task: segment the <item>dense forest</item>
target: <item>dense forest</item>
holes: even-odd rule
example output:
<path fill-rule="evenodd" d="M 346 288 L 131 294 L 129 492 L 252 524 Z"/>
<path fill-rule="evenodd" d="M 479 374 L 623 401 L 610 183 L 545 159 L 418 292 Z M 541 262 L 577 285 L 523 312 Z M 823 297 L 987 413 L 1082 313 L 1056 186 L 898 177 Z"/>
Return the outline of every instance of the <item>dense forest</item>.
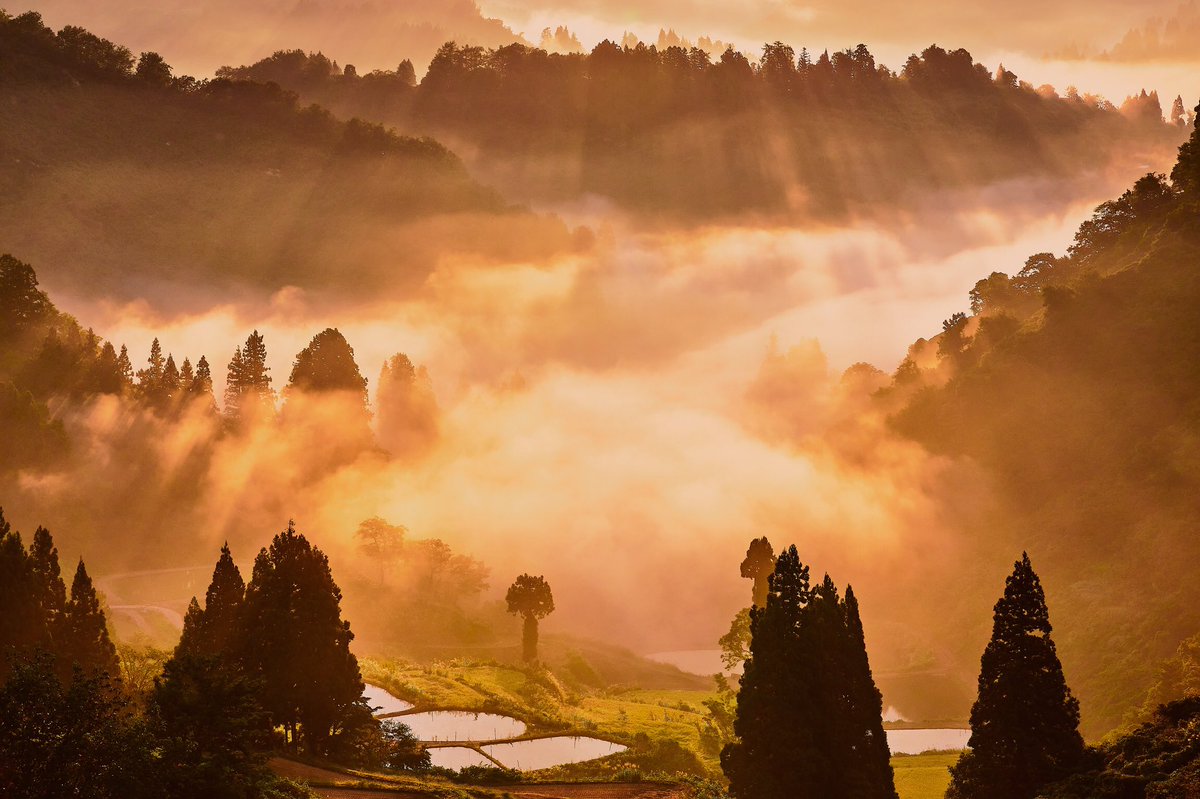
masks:
<path fill-rule="evenodd" d="M 893 427 L 937 453 L 982 466 L 997 506 L 969 540 L 974 564 L 1021 546 L 1042 553 L 1043 568 L 1061 584 L 1056 602 L 1068 618 L 1060 630 L 1068 672 L 1073 675 L 1084 710 L 1085 728 L 1094 735 L 1116 726 L 1160 677 L 1158 668 L 1200 625 L 1200 602 L 1187 571 L 1197 556 L 1195 529 L 1198 507 L 1197 443 L 1200 337 L 1195 311 L 1200 299 L 1200 132 L 1193 132 L 1170 176 L 1148 173 L 1119 198 L 1103 204 L 1080 227 L 1066 255 L 1035 254 L 1015 274 L 992 273 L 970 292 L 971 314 L 959 313 L 944 322 L 939 335 L 916 343 L 879 400 L 893 410 Z"/>
<path fill-rule="evenodd" d="M 55 33 L 33 12 L 14 17 L 0 13 L 0 107 L 8 108 L 0 134 L 0 193 L 0 235 L 7 249 L 37 263 L 51 263 L 101 292 L 116 292 L 132 281 L 163 302 L 182 299 L 171 287 L 198 277 L 211 290 L 275 287 L 282 281 L 337 295 L 418 284 L 445 253 L 539 255 L 572 245 L 562 224 L 513 210 L 494 192 L 473 181 L 455 155 L 431 139 L 399 136 L 373 123 L 337 120 L 322 108 L 301 106 L 294 95 L 275 86 L 226 79 L 204 80 L 174 75 L 168 64 L 154 52 L 136 57 L 126 48 L 71 25 Z M 338 279 L 353 272 L 355 281 Z"/>
<path fill-rule="evenodd" d="M 357 116 L 447 141 L 493 184 L 540 200 L 568 200 L 591 194 L 608 198 L 642 216 L 705 219 L 766 214 L 842 220 L 848 215 L 883 215 L 924 191 L 966 188 L 1017 177 L 1074 175 L 1098 167 L 1097 160 L 1175 145 L 1180 130 L 1163 125 L 1159 99 L 1143 93 L 1118 109 L 1102 98 L 1027 84 L 1002 66 L 989 71 L 967 52 L 932 46 L 910 57 L 898 72 L 880 64 L 864 44 L 845 51 L 814 53 L 775 41 L 754 60 L 730 48 L 715 55 L 697 46 L 603 42 L 589 53 L 555 53 L 519 44 L 491 49 L 447 43 L 438 51 L 418 84 L 408 60 L 395 69 L 360 74 L 351 65 L 340 69 L 323 54 L 283 50 L 250 66 L 221 68 L 220 77 L 277 84 L 344 116 Z"/>

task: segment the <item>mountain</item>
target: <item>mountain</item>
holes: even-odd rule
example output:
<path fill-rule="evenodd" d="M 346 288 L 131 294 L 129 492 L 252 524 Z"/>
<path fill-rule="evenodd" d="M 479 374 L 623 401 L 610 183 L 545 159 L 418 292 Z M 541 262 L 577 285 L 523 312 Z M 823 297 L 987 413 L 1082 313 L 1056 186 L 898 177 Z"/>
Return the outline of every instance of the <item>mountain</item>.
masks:
<path fill-rule="evenodd" d="M 0 17 L 0 106 L 8 110 L 0 134 L 0 193 L 0 242 L 28 262 L 57 266 L 45 279 L 54 286 L 90 286 L 93 296 L 147 296 L 175 306 L 198 302 L 197 292 L 272 291 L 289 284 L 332 297 L 350 291 L 404 290 L 419 284 L 446 253 L 490 254 L 506 247 L 539 254 L 564 244 L 563 225 L 516 210 L 469 176 L 458 158 L 435 140 L 402 136 L 361 120 L 340 121 L 318 107 L 302 107 L 295 96 L 277 87 L 225 79 L 201 81 L 173 75 L 167 63 L 151 52 L 135 60 L 129 50 L 75 26 L 52 32 L 36 14 Z"/>
<path fill-rule="evenodd" d="M 906 206 L 939 190 L 961 190 L 1025 179 L 1067 179 L 1102 170 L 1117 157 L 1139 164 L 1164 162 L 1181 138 L 1179 129 L 1162 123 L 1162 109 L 1123 114 L 1105 100 L 1072 92 L 1061 98 L 1051 86 L 1035 88 L 1002 67 L 991 72 L 965 51 L 930 46 L 895 72 L 880 64 L 864 44 L 841 52 L 811 53 L 777 42 L 765 46 L 757 64 L 731 48 L 716 58 L 697 48 L 619 46 L 605 40 L 589 54 L 557 54 L 517 44 L 491 49 L 448 43 L 437 52 L 419 85 L 392 71 L 346 74 L 321 54 L 288 49 L 248 66 L 222 68 L 224 77 L 277 83 L 344 116 L 359 116 L 392 125 L 411 135 L 434 135 L 464 154 L 475 174 L 519 198 L 559 203 L 597 194 L 644 218 L 665 217 L 674 221 L 759 217 L 837 220 L 863 216 L 903 218 Z"/>
<path fill-rule="evenodd" d="M 981 470 L 995 506 L 981 511 L 976 529 L 959 531 L 979 574 L 1027 549 L 1034 558 L 1046 584 L 1067 676 L 1081 699 L 1085 730 L 1094 736 L 1119 724 L 1127 711 L 1140 705 L 1162 662 L 1200 628 L 1200 590 L 1193 575 L 1200 544 L 1200 320 L 1200 128 L 1183 147 L 1171 176 L 1148 174 L 1119 198 L 1101 205 L 1081 227 L 1066 255 L 1035 254 L 1015 276 L 994 272 L 971 291 L 972 315 L 959 314 L 946 321 L 939 336 L 916 344 L 879 401 L 894 404 L 893 427 L 936 453 Z M 964 669 L 975 653 L 962 651 Z M 955 585 L 970 585 L 969 573 Z"/>

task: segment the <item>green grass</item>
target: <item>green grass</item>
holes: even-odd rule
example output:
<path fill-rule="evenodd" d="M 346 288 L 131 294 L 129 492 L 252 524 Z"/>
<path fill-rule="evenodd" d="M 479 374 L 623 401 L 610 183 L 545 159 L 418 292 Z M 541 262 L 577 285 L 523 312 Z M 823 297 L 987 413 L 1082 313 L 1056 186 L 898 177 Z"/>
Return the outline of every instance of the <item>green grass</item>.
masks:
<path fill-rule="evenodd" d="M 939 753 L 897 757 L 891 759 L 895 775 L 895 783 L 900 799 L 942 799 L 950 781 L 949 769 L 960 756 L 956 753 Z"/>

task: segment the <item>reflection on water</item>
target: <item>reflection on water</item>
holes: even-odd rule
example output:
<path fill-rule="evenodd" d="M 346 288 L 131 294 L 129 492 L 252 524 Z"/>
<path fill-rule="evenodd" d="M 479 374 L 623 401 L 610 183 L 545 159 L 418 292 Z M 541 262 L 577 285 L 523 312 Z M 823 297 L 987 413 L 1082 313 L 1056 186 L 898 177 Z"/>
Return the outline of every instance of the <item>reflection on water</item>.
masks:
<path fill-rule="evenodd" d="M 394 696 L 379 686 L 366 684 L 363 694 L 369 706 L 373 707 L 373 713 L 377 715 L 406 711 L 414 708 L 413 704 Z"/>
<path fill-rule="evenodd" d="M 889 747 L 892 754 L 919 754 L 926 751 L 937 750 L 961 750 L 966 748 L 970 735 L 970 730 L 962 729 L 904 729 L 904 730 L 886 730 Z"/>
<path fill-rule="evenodd" d="M 455 747 L 438 747 L 429 749 L 432 766 L 456 770 L 472 766 L 495 766 L 492 762 L 475 750 L 467 747 L 453 746 Z"/>
<path fill-rule="evenodd" d="M 481 748 L 509 768 L 527 771 L 549 768 L 554 766 L 591 760 L 624 751 L 627 747 L 598 739 L 582 737 L 555 737 L 490 745 Z"/>
<path fill-rule="evenodd" d="M 526 725 L 517 719 L 495 714 L 454 711 L 432 711 L 403 716 L 399 720 L 408 725 L 420 741 L 479 741 L 504 739 L 523 735 L 526 731 Z"/>

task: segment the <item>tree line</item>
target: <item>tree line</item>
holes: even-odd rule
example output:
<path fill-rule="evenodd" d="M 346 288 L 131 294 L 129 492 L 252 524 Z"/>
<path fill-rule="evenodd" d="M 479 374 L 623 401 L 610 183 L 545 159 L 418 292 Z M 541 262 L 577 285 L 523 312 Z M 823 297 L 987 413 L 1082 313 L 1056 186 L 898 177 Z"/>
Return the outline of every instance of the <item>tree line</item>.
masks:
<path fill-rule="evenodd" d="M 227 545 L 222 548 L 202 604 L 194 597 L 186 614 L 181 638 L 146 697 L 137 697 L 124 683 L 121 665 L 107 631 L 104 611 L 81 560 L 67 599 L 52 536 L 39 527 L 27 551 L 0 511 L 0 793 L 13 799 L 73 795 L 120 798 L 170 796 L 182 799 L 254 799 L 300 795 L 272 775 L 265 765 L 269 753 L 283 750 L 335 758 L 340 762 L 398 769 L 429 767 L 429 756 L 405 726 L 373 719 L 355 657 L 348 647 L 354 636 L 340 612 L 341 595 L 325 555 L 290 524 L 256 555 L 250 583 L 244 581 Z"/>
<path fill-rule="evenodd" d="M 732 721 L 732 737 L 720 756 L 734 799 L 803 799 L 812 798 L 893 799 L 897 796 L 882 719 L 882 697 L 872 677 L 856 595 L 848 585 L 843 597 L 828 574 L 816 585 L 793 545 L 775 557 L 767 538 L 753 540 L 741 573 L 755 581 L 743 670 Z M 1048 786 L 1076 774 L 1085 767 L 1085 749 L 1079 730 L 1079 706 L 1068 688 L 1053 640 L 1044 591 L 1026 553 L 1016 564 L 994 609 L 993 632 L 981 659 L 978 696 L 971 713 L 970 747 L 953 768 L 947 799 L 1032 799 Z"/>

